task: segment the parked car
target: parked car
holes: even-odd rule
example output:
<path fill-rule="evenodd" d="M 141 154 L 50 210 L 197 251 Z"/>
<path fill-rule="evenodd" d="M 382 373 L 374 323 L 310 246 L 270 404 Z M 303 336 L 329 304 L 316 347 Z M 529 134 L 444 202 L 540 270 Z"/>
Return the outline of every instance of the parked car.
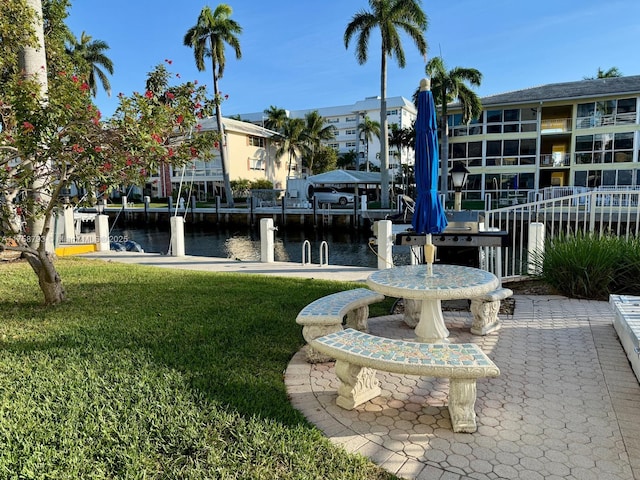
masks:
<path fill-rule="evenodd" d="M 336 188 L 330 187 L 315 187 L 313 190 L 313 196 L 317 199 L 319 204 L 325 203 L 334 204 L 338 204 L 343 206 L 354 202 L 355 195 L 352 193 L 337 190 Z"/>

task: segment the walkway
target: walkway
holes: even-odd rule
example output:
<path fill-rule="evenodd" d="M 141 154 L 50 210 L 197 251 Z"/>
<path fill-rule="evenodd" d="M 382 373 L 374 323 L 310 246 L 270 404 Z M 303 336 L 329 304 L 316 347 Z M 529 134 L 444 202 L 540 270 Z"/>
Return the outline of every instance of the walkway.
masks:
<path fill-rule="evenodd" d="M 485 337 L 470 335 L 471 315 L 467 312 L 444 312 L 453 342 L 477 342 L 501 369 L 501 377 L 478 380 L 478 399 L 476 405 L 478 431 L 472 434 L 452 433 L 447 406 L 448 381 L 378 372 L 384 394 L 351 412 L 335 406 L 337 383 L 332 363 L 312 365 L 305 363 L 302 352 L 295 355 L 286 373 L 286 382 L 292 404 L 334 442 L 365 456 L 402 478 L 431 480 L 486 479 L 573 479 L 577 480 L 628 479 L 640 478 L 640 388 L 612 326 L 613 315 L 607 302 L 583 301 L 547 296 L 516 296 L 516 307 L 513 317 L 504 319 L 503 329 Z M 370 319 L 370 333 L 391 338 L 412 339 L 415 333 L 404 324 L 400 315 Z"/>
<path fill-rule="evenodd" d="M 311 365 L 306 363 L 300 351 L 293 357 L 286 372 L 285 382 L 292 403 L 333 442 L 367 457 L 402 478 L 431 480 L 558 479 L 593 480 L 640 479 L 640 388 L 612 325 L 613 314 L 607 302 L 573 300 L 555 296 L 531 296 L 515 295 L 516 307 L 513 317 L 503 317 L 503 329 L 485 337 L 470 335 L 471 315 L 467 312 L 449 311 L 444 313 L 453 342 L 477 342 L 501 369 L 501 377 L 478 380 L 478 399 L 476 405 L 478 431 L 472 434 L 452 433 L 447 408 L 448 381 L 378 372 L 384 394 L 351 412 L 335 406 L 337 383 L 332 363 Z M 161 267 L 363 281 L 373 269 L 333 266 L 324 267 L 285 263 L 266 264 L 205 257 L 176 257 L 128 252 L 103 252 L 84 256 L 120 262 L 153 265 Z M 369 319 L 371 334 L 412 340 L 414 333 L 403 321 L 400 315 Z"/>

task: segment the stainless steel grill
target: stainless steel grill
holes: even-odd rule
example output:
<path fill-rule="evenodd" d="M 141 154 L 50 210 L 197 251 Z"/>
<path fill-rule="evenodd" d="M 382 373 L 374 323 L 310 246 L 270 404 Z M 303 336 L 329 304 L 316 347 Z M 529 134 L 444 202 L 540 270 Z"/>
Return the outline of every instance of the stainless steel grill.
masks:
<path fill-rule="evenodd" d="M 440 234 L 432 234 L 432 243 L 437 246 L 452 247 L 495 247 L 508 246 L 508 233 L 505 231 L 481 231 L 480 225 L 484 223 L 484 218 L 478 211 L 452 211 L 446 212 L 448 223 L 447 228 Z M 396 233 L 395 245 L 424 245 L 426 242 L 426 234 L 419 235 L 407 229 L 407 231 Z"/>

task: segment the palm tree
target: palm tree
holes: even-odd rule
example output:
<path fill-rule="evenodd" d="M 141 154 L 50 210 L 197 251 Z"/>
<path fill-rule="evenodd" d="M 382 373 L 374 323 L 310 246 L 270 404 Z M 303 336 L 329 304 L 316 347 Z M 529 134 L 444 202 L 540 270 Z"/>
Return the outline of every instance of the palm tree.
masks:
<path fill-rule="evenodd" d="M 280 157 L 286 154 L 289 156 L 288 173 L 288 179 L 291 175 L 291 166 L 295 157 L 307 152 L 307 147 L 304 140 L 305 120 L 298 118 L 292 118 L 294 119 L 289 119 L 284 123 L 282 131 L 282 137 L 275 156 Z"/>
<path fill-rule="evenodd" d="M 616 67 L 612 67 L 605 71 L 602 70 L 602 68 L 598 67 L 597 73 L 595 77 L 584 77 L 585 80 L 601 79 L 606 78 L 615 78 L 623 76 L 622 72 Z"/>
<path fill-rule="evenodd" d="M 217 127 L 221 139 L 220 154 L 226 199 L 229 206 L 233 207 L 233 198 L 230 185 L 226 144 L 222 121 L 221 100 L 217 82 L 223 75 L 226 63 L 225 50 L 225 44 L 229 45 L 234 51 L 237 59 L 240 59 L 242 55 L 237 35 L 242 34 L 242 27 L 235 21 L 229 18 L 232 12 L 231 6 L 225 4 L 220 4 L 213 11 L 207 6 L 202 9 L 198 18 L 196 25 L 190 28 L 184 36 L 184 45 L 193 48 L 196 65 L 199 71 L 205 71 L 205 57 L 210 58 L 213 78 L 214 98 Z"/>
<path fill-rule="evenodd" d="M 425 72 L 431 79 L 431 87 L 436 105 L 440 105 L 441 111 L 440 119 L 441 161 L 440 190 L 442 194 L 447 195 L 448 165 L 448 131 L 447 104 L 457 100 L 462 108 L 462 121 L 468 124 L 473 118 L 478 118 L 482 111 L 482 105 L 479 97 L 468 85 L 479 87 L 483 76 L 477 69 L 460 67 L 455 67 L 447 72 L 443 59 L 439 57 L 434 57 L 426 65 Z"/>
<path fill-rule="evenodd" d="M 285 109 L 281 108 L 271 105 L 269 108 L 264 110 L 263 113 L 267 116 L 264 126 L 269 129 L 277 132 L 281 132 L 288 118 L 288 114 Z"/>
<path fill-rule="evenodd" d="M 97 79 L 99 79 L 102 86 L 109 97 L 111 94 L 111 88 L 109 80 L 105 71 L 112 75 L 114 70 L 112 61 L 106 56 L 104 52 L 109 49 L 109 45 L 105 42 L 101 40 L 92 41 L 92 37 L 88 35 L 83 31 L 79 40 L 73 36 L 68 44 L 65 51 L 77 62 L 81 62 L 87 65 L 89 69 L 88 83 L 93 97 L 97 96 L 98 84 Z"/>
<path fill-rule="evenodd" d="M 424 34 L 428 24 L 426 14 L 422 11 L 420 0 L 369 0 L 371 11 L 360 11 L 353 16 L 344 33 L 344 42 L 347 49 L 353 35 L 359 32 L 356 50 L 356 56 L 360 65 L 367 62 L 367 51 L 371 31 L 376 27 L 380 29 L 381 39 L 381 89 L 380 122 L 382 129 L 380 138 L 381 144 L 381 175 L 382 191 L 381 200 L 382 208 L 389 208 L 389 183 L 388 160 L 388 124 L 386 108 L 387 68 L 387 57 L 395 57 L 400 68 L 404 68 L 406 63 L 405 57 L 398 29 L 402 30 L 412 39 L 421 55 L 426 55 L 427 45 Z"/>
<path fill-rule="evenodd" d="M 381 130 L 380 123 L 376 121 L 372 120 L 367 116 L 365 116 L 362 123 L 358 125 L 359 136 L 358 137 L 358 141 L 360 140 L 360 136 L 364 135 L 365 143 L 365 168 L 368 173 L 369 170 L 369 141 L 373 140 L 374 137 L 380 138 Z"/>
<path fill-rule="evenodd" d="M 309 175 L 313 175 L 313 168 L 314 158 L 318 151 L 320 150 L 321 142 L 335 138 L 336 130 L 334 126 L 330 125 L 326 125 L 325 119 L 321 116 L 317 110 L 305 114 L 305 128 L 303 132 L 303 138 L 307 145 L 308 151 L 307 164 Z"/>

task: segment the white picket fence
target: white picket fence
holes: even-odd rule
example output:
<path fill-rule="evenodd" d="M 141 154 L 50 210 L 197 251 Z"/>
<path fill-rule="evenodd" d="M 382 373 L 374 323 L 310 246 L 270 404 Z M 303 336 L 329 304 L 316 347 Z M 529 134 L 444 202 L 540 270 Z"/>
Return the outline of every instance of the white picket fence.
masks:
<path fill-rule="evenodd" d="M 539 193 L 538 201 L 485 211 L 485 228 L 503 230 L 509 232 L 509 246 L 498 249 L 487 249 L 484 253 L 485 267 L 506 281 L 528 276 L 529 248 L 529 228 L 532 223 L 544 225 L 545 238 L 552 238 L 563 233 L 588 232 L 595 235 L 610 234 L 627 238 L 640 236 L 640 190 L 608 190 L 600 189 L 553 198 L 558 194 Z"/>

